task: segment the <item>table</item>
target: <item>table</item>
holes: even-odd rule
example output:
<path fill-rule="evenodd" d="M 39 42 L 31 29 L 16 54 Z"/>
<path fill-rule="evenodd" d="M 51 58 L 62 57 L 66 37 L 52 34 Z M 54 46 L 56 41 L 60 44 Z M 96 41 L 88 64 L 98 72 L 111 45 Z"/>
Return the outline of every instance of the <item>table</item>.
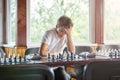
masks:
<path fill-rule="evenodd" d="M 94 58 L 85 58 L 70 60 L 53 60 L 55 61 L 45 59 L 37 60 L 31 60 L 31 62 L 29 63 L 34 64 L 32 63 L 37 64 L 44 64 L 50 66 L 63 66 L 76 65 L 84 65 L 92 62 L 99 61 L 120 61 L 120 58 L 113 58 L 101 56 L 97 56 Z"/>
<path fill-rule="evenodd" d="M 75 59 L 71 60 L 73 59 L 65 60 L 67 59 L 59 60 L 50 60 L 46 59 L 34 60 L 30 60 L 18 62 L 14 63 L 16 62 L 14 62 L 0 63 L 0 65 L 15 65 L 28 64 L 42 64 L 47 65 L 51 67 L 60 66 L 64 66 L 77 65 L 84 65 L 92 62 L 99 61 L 120 61 L 120 57 L 114 58 L 102 56 L 97 56 L 93 58 L 85 58 Z"/>

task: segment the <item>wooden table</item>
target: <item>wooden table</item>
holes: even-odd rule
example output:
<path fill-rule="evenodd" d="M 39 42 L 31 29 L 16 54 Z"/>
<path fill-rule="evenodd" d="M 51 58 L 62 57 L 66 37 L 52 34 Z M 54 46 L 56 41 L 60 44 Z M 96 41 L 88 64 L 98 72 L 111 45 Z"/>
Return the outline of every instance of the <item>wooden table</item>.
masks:
<path fill-rule="evenodd" d="M 85 58 L 70 60 L 72 59 L 66 60 L 53 60 L 55 61 L 46 59 L 36 60 L 30 60 L 32 61 L 28 63 L 37 64 L 44 64 L 50 66 L 63 66 L 76 65 L 84 65 L 92 62 L 99 61 L 120 61 L 120 58 L 113 58 L 101 56 L 97 56 L 94 58 Z"/>
<path fill-rule="evenodd" d="M 70 60 L 72 59 L 66 60 L 62 59 L 64 60 L 50 60 L 46 59 L 36 60 L 29 60 L 21 62 L 13 63 L 15 62 L 9 63 L 11 62 L 4 63 L 0 63 L 0 65 L 15 65 L 28 64 L 44 64 L 52 67 L 55 66 L 63 66 L 76 65 L 84 65 L 92 62 L 99 61 L 120 61 L 120 57 L 118 58 L 113 58 L 101 56 L 97 56 L 93 58 L 84 58 L 76 59 Z"/>

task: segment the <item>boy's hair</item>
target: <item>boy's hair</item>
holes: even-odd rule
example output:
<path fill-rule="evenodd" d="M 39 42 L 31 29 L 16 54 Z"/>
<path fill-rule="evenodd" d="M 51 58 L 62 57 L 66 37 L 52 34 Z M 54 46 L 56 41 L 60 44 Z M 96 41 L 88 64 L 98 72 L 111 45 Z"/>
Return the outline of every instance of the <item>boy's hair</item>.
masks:
<path fill-rule="evenodd" d="M 61 27 L 68 28 L 73 27 L 73 23 L 71 19 L 69 17 L 65 16 L 61 16 L 58 20 L 57 23 L 57 27 Z"/>

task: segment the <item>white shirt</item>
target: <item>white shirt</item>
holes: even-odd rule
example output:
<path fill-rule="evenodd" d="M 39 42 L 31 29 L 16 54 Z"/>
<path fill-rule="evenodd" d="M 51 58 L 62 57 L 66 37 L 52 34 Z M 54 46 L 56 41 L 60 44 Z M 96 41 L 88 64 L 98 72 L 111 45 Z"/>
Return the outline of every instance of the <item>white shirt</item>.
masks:
<path fill-rule="evenodd" d="M 59 54 L 57 53 L 61 53 L 62 55 L 63 49 L 64 49 L 66 45 L 67 39 L 66 35 L 62 37 L 59 37 L 55 29 L 56 28 L 46 31 L 43 37 L 42 42 L 47 44 L 48 46 L 48 52 L 53 52 Z"/>

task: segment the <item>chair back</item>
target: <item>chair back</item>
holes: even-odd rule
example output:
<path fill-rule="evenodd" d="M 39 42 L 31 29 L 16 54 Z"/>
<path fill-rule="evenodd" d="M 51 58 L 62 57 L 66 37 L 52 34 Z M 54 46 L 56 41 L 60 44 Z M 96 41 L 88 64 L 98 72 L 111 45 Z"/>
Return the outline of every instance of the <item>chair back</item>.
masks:
<path fill-rule="evenodd" d="M 86 66 L 84 70 L 83 76 L 83 80 L 120 80 L 120 61 L 97 61 L 95 62 L 90 63 L 87 65 Z"/>
<path fill-rule="evenodd" d="M 1 65 L 0 68 L 0 77 L 1 75 L 0 80 L 54 80 L 54 73 L 52 69 L 52 68 L 49 67 L 45 65 L 39 64 L 27 64 L 23 65 Z"/>
<path fill-rule="evenodd" d="M 79 54 L 83 52 L 87 52 L 92 53 L 93 51 L 92 47 L 90 46 L 75 46 L 76 50 L 75 51 L 76 54 Z"/>
<path fill-rule="evenodd" d="M 87 52 L 92 53 L 93 51 L 92 47 L 90 46 L 75 46 L 75 54 L 79 54 L 83 52 Z M 65 52 L 69 52 L 67 50 L 67 47 L 65 47 L 65 50 L 64 48 L 63 53 Z"/>
<path fill-rule="evenodd" d="M 29 48 L 25 51 L 25 55 L 33 54 L 38 53 L 39 49 L 39 47 L 35 47 L 33 48 Z"/>

